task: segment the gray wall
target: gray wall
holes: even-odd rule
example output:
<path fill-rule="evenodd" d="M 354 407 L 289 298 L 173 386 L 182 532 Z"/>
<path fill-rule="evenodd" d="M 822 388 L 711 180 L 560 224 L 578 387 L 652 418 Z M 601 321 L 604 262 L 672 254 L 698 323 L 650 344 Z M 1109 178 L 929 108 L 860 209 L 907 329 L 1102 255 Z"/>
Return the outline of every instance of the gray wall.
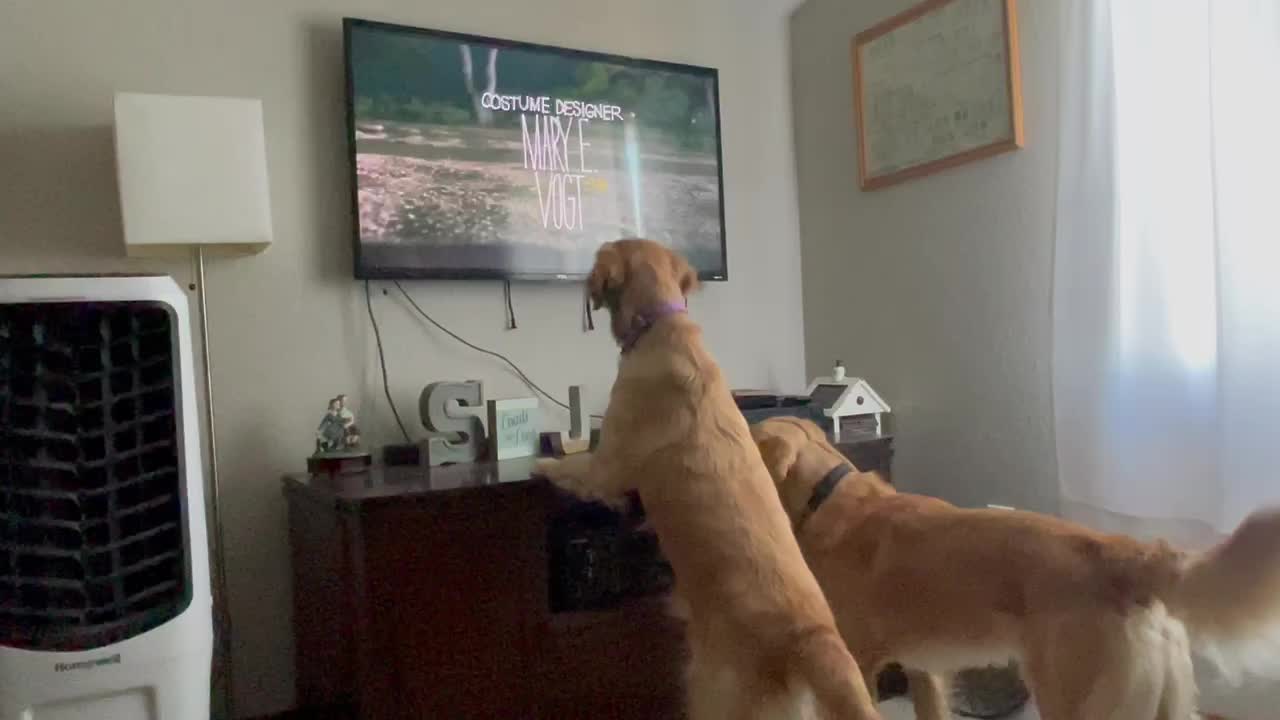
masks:
<path fill-rule="evenodd" d="M 710 286 L 692 308 L 733 385 L 797 390 L 804 387 L 801 302 L 785 25 L 777 0 L 538 0 L 217 0 L 53 0 L 0 3 L 0 273 L 162 270 L 187 283 L 189 265 L 124 260 L 110 130 L 112 94 L 117 90 L 258 97 L 264 99 L 275 243 L 263 256 L 214 262 L 210 268 L 213 361 L 218 398 L 219 456 L 223 473 L 239 715 L 260 715 L 292 703 L 292 649 L 285 516 L 278 482 L 281 473 L 301 469 L 326 399 L 341 391 L 351 395 L 367 439 L 376 445 L 397 437 L 381 389 L 362 293 L 352 278 L 343 118 L 340 17 L 350 15 L 716 66 L 722 70 L 730 283 Z M 411 288 L 426 309 L 473 341 L 509 354 L 539 383 L 564 397 L 570 383 L 583 383 L 595 408 L 602 407 L 616 367 L 616 350 L 605 332 L 582 334 L 580 286 L 515 286 L 519 330 L 506 332 L 500 286 L 495 283 L 414 283 Z M 424 326 L 399 302 L 379 295 L 374 299 L 383 327 L 394 396 L 416 434 L 416 393 L 430 380 L 481 378 L 491 398 L 528 393 L 504 368 Z M 548 408 L 552 422 L 567 424 L 567 416 Z"/>
<path fill-rule="evenodd" d="M 896 475 L 904 487 L 966 504 L 1001 503 L 1048 512 L 1057 508 L 1056 463 L 1052 432 L 1050 365 L 1050 291 L 1057 140 L 1058 2 L 1027 0 L 1019 3 L 1026 141 L 1025 149 L 874 192 L 860 192 L 857 181 L 850 47 L 852 35 L 913 5 L 915 0 L 808 0 L 792 16 L 790 30 L 801 234 L 806 348 L 809 374 L 823 372 L 841 358 L 851 374 L 865 376 L 894 407 L 897 438 Z"/>

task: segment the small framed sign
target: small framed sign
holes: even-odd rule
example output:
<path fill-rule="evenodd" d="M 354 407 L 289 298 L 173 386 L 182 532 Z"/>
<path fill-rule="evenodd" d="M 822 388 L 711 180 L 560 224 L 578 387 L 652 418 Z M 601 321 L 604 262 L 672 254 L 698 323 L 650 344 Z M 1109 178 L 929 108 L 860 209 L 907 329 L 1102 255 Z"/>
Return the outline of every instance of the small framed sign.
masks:
<path fill-rule="evenodd" d="M 539 443 L 540 409 L 537 398 L 517 398 L 513 399 L 490 400 L 487 404 L 487 413 L 490 438 L 491 458 L 497 460 L 532 456 L 537 454 Z"/>
<path fill-rule="evenodd" d="M 852 43 L 860 186 L 864 190 L 874 190 L 1023 146 L 1023 127 L 1016 0 L 927 0 L 858 34 Z"/>

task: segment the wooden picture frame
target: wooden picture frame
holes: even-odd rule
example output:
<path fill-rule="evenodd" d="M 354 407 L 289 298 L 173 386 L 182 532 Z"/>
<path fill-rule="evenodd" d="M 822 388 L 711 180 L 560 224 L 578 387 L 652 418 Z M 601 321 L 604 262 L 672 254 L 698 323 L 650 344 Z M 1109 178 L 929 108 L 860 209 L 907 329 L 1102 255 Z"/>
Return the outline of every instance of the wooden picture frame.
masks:
<path fill-rule="evenodd" d="M 1024 140 L 1016 0 L 927 0 L 856 35 L 852 42 L 855 113 L 858 137 L 858 169 L 861 190 L 875 190 L 1022 147 Z M 942 79 L 964 73 L 972 87 Z M 915 103 L 915 107 L 896 107 L 904 96 L 909 104 L 923 96 L 925 101 Z"/>

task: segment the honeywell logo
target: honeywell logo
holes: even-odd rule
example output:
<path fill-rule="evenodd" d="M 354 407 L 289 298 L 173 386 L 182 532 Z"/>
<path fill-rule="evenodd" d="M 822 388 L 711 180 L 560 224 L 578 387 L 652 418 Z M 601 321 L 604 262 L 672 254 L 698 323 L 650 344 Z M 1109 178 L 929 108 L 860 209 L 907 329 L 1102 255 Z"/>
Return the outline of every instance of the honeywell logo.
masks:
<path fill-rule="evenodd" d="M 121 657 L 119 653 L 111 656 L 91 660 L 69 663 L 57 663 L 54 668 L 56 672 L 66 672 L 84 670 L 89 670 L 108 665 L 115 665 L 121 663 Z"/>

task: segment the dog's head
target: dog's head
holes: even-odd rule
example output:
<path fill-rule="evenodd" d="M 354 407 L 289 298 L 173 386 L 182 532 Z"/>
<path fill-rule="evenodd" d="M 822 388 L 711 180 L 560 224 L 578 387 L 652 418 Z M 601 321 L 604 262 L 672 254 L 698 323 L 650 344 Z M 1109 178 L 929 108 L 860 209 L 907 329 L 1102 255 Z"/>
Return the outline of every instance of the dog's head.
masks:
<path fill-rule="evenodd" d="M 825 432 L 811 420 L 793 417 L 777 417 L 768 419 L 751 426 L 752 437 L 776 486 L 785 509 L 794 521 L 798 511 L 806 506 L 815 488 L 832 469 L 843 463 L 850 464 L 849 460 L 830 443 Z M 873 479 L 871 474 L 858 473 L 861 490 L 867 494 L 881 494 L 893 491 L 880 479 Z"/>
<path fill-rule="evenodd" d="M 587 282 L 587 292 L 594 308 L 607 307 L 611 315 L 613 335 L 620 340 L 629 332 L 636 314 L 656 305 L 680 301 L 696 290 L 699 284 L 696 272 L 685 258 L 657 242 L 638 239 L 628 239 L 606 243 L 598 249 L 594 265 Z"/>

